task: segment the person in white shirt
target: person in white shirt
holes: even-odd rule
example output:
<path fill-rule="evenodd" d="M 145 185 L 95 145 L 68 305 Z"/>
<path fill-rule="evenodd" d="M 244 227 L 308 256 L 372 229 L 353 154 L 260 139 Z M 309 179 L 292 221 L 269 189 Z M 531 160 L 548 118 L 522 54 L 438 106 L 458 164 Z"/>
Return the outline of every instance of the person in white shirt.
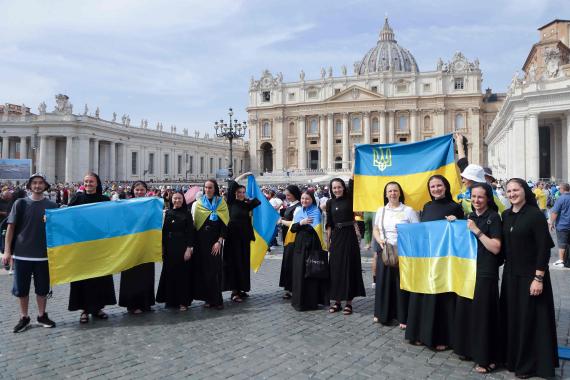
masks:
<path fill-rule="evenodd" d="M 401 329 L 406 329 L 409 292 L 400 289 L 399 267 L 386 266 L 378 256 L 376 270 L 377 276 L 374 319 L 375 323 L 390 324 L 394 319 L 398 321 Z M 412 223 L 418 223 L 419 219 L 417 213 L 411 207 L 404 205 L 405 199 L 403 190 L 397 182 L 389 182 L 384 189 L 384 206 L 377 210 L 372 234 L 383 250 L 387 243 L 397 246 L 397 224 Z"/>

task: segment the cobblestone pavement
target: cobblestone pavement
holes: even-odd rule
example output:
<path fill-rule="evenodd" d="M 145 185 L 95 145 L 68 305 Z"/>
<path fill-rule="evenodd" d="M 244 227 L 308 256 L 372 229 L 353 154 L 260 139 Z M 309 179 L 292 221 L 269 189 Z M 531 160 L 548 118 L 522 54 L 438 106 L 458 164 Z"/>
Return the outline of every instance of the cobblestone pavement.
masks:
<path fill-rule="evenodd" d="M 18 319 L 17 302 L 10 294 L 12 278 L 4 273 L 0 274 L 0 301 L 1 309 L 0 332 L 0 378 L 105 378 L 127 378 L 260 379 L 271 378 L 292 380 L 313 378 L 386 379 L 512 379 L 513 375 L 502 369 L 484 377 L 474 373 L 472 363 L 461 361 L 449 351 L 438 353 L 406 343 L 398 327 L 385 327 L 372 323 L 374 290 L 371 286 L 370 258 L 363 258 L 368 297 L 354 300 L 354 315 L 329 314 L 326 309 L 309 312 L 297 312 L 282 298 L 282 290 L 277 286 L 281 261 L 279 249 L 267 258 L 258 274 L 252 275 L 253 285 L 252 296 L 240 305 L 229 302 L 229 293 L 225 293 L 225 309 L 221 311 L 204 309 L 199 301 L 187 312 L 166 310 L 157 305 L 154 312 L 135 316 L 126 314 L 124 309 L 115 306 L 106 309 L 110 316 L 108 321 L 92 320 L 87 325 L 79 325 L 79 313 L 67 311 L 69 286 L 57 286 L 48 304 L 49 316 L 58 323 L 54 330 L 35 327 L 16 335 L 12 330 Z M 560 345 L 569 345 L 570 311 L 570 270 L 552 270 Z M 561 361 L 562 368 L 557 371 L 558 378 L 570 378 L 568 367 Z M 29 311 L 34 322 L 36 315 L 35 301 Z M 157 281 L 161 269 L 157 264 Z M 114 283 L 118 291 L 118 275 Z"/>

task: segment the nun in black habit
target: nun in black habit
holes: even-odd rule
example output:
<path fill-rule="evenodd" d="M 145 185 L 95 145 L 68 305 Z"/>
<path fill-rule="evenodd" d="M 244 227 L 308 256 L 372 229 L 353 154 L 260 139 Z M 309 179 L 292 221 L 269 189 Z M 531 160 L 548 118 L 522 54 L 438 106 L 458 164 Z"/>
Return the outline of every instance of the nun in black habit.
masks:
<path fill-rule="evenodd" d="M 170 308 L 178 307 L 180 311 L 186 311 L 191 303 L 191 289 L 190 276 L 193 248 L 195 244 L 195 234 L 192 216 L 187 207 L 184 195 L 180 192 L 174 192 L 171 197 L 171 204 L 165 215 L 162 232 L 163 264 L 156 297 L 156 301 L 160 303 L 165 303 L 165 307 Z"/>
<path fill-rule="evenodd" d="M 139 314 L 146 311 L 150 311 L 155 302 L 155 292 L 154 288 L 155 280 L 155 262 L 140 264 L 127 270 L 121 272 L 121 278 L 119 296 L 119 306 L 126 307 L 128 311 L 133 314 Z M 145 197 L 148 190 L 148 185 L 142 181 L 136 181 L 131 188 L 131 197 Z"/>
<path fill-rule="evenodd" d="M 108 315 L 102 309 L 107 305 L 112 305 L 116 304 L 116 299 L 112 275 L 103 276 L 79 281 L 71 282 L 70 287 L 69 303 L 68 310 L 70 311 L 81 310 L 80 323 L 87 323 L 89 320 L 89 314 L 98 319 L 108 319 Z M 87 173 L 84 178 L 84 192 L 79 192 L 73 197 L 69 203 L 70 207 L 79 205 L 110 201 L 109 197 L 102 194 L 102 184 L 98 175 L 94 173 Z"/>
<path fill-rule="evenodd" d="M 231 296 L 232 301 L 239 303 L 243 301 L 243 297 L 248 297 L 247 292 L 251 290 L 250 273 L 250 249 L 251 241 L 255 240 L 253 228 L 250 214 L 254 208 L 258 207 L 261 203 L 257 198 L 247 199 L 245 194 L 246 190 L 245 186 L 239 185 L 237 181 L 252 174 L 248 172 L 243 174 L 235 179 L 228 182 L 227 202 L 229 210 L 230 220 L 228 224 L 227 238 L 225 244 L 223 258 L 223 266 L 224 270 L 223 279 L 223 291 L 232 291 Z"/>
<path fill-rule="evenodd" d="M 297 185 L 289 185 L 284 192 L 288 203 L 287 207 L 284 210 L 280 221 L 282 232 L 283 246 L 283 255 L 279 283 L 280 287 L 284 288 L 285 292 L 282 299 L 290 299 L 292 290 L 292 270 L 294 239 L 286 238 L 293 220 L 293 215 L 295 211 L 300 205 L 301 192 Z"/>
<path fill-rule="evenodd" d="M 415 345 L 424 345 L 438 351 L 448 350 L 452 343 L 453 326 L 456 298 L 455 293 L 424 294 L 410 292 L 407 324 L 405 338 Z M 451 222 L 464 217 L 463 211 L 460 205 L 453 201 L 448 180 L 440 175 L 434 175 L 428 180 L 427 187 L 432 200 L 425 204 L 419 222 L 425 222 L 446 219 Z"/>

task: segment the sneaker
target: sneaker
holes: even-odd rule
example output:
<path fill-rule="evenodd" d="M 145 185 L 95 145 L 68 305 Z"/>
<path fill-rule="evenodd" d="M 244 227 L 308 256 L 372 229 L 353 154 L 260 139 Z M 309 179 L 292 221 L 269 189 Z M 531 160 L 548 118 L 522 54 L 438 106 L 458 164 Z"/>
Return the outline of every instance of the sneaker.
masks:
<path fill-rule="evenodd" d="M 552 264 L 555 267 L 564 267 L 564 263 L 563 260 L 558 260 Z"/>
<path fill-rule="evenodd" d="M 42 317 L 38 316 L 37 319 L 37 323 L 42 326 L 48 328 L 52 328 L 56 326 L 55 322 L 49 319 L 47 312 L 45 312 Z"/>
<path fill-rule="evenodd" d="M 14 273 L 14 271 L 13 270 L 9 270 L 8 273 L 9 275 L 13 275 Z"/>
<path fill-rule="evenodd" d="M 24 331 L 28 328 L 30 327 L 30 318 L 29 316 L 27 317 L 22 317 L 19 321 L 17 325 L 15 326 L 13 331 L 14 333 L 18 333 Z"/>

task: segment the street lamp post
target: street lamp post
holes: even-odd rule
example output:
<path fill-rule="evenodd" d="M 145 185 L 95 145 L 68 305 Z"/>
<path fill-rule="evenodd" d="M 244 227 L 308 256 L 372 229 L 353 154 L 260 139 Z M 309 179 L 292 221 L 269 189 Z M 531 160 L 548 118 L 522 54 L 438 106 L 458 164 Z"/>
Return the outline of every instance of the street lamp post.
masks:
<path fill-rule="evenodd" d="M 215 132 L 217 137 L 222 137 L 228 139 L 230 148 L 229 153 L 229 161 L 228 174 L 229 178 L 233 178 L 233 140 L 235 139 L 244 137 L 246 132 L 247 126 L 247 122 L 238 123 L 237 119 L 231 120 L 234 114 L 232 108 L 229 108 L 229 126 L 226 122 L 225 124 L 223 119 L 214 123 Z"/>

